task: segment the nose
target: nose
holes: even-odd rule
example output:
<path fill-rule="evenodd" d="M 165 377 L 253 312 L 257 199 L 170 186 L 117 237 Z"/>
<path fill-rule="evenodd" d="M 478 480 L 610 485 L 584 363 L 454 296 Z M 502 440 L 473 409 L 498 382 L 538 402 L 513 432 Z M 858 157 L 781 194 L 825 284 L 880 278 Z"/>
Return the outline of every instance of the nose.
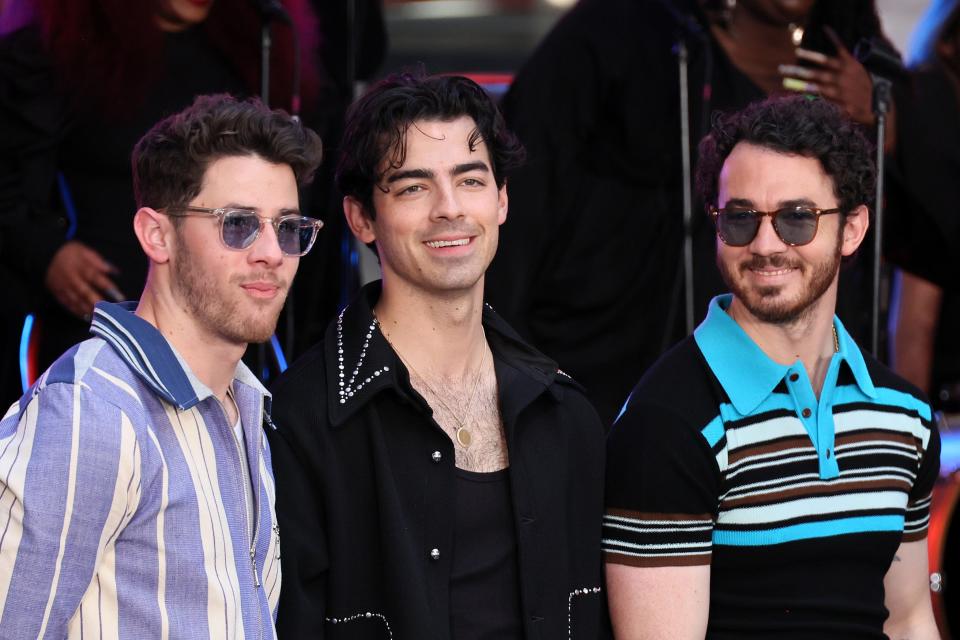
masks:
<path fill-rule="evenodd" d="M 452 220 L 463 216 L 463 209 L 457 196 L 456 190 L 453 184 L 449 184 L 443 186 L 437 190 L 437 194 L 432 213 L 433 219 L 445 219 Z"/>
<path fill-rule="evenodd" d="M 282 263 L 284 256 L 280 246 L 276 230 L 274 226 L 269 220 L 261 219 L 261 228 L 258 236 L 248 250 L 248 261 L 255 263 L 259 263 L 271 267 L 277 267 Z"/>
<path fill-rule="evenodd" d="M 763 216 L 756 235 L 749 246 L 751 252 L 757 255 L 770 255 L 786 251 L 788 247 L 777 234 L 773 226 L 772 216 Z"/>

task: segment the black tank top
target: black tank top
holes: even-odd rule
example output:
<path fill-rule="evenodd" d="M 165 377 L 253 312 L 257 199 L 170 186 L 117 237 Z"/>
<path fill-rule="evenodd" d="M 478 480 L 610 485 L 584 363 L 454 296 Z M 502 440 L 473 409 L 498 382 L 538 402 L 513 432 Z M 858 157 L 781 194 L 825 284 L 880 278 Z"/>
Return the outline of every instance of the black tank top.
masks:
<path fill-rule="evenodd" d="M 454 551 L 450 584 L 450 604 L 452 637 L 456 640 L 520 640 L 523 636 L 520 601 L 517 548 L 508 469 L 486 474 L 457 469 Z"/>

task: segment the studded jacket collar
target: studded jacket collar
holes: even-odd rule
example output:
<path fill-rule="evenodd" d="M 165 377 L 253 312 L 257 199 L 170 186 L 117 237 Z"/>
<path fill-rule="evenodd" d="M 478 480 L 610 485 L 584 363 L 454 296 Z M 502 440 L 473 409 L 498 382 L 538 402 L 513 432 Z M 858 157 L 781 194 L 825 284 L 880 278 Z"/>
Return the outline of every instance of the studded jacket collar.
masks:
<path fill-rule="evenodd" d="M 351 304 L 345 308 L 327 330 L 325 342 L 327 350 L 327 372 L 329 419 L 332 427 L 341 426 L 377 394 L 387 388 L 393 388 L 412 399 L 423 402 L 411 386 L 407 369 L 381 333 L 374 319 L 373 308 L 381 293 L 381 282 L 377 281 L 365 286 Z M 555 395 L 563 394 L 561 390 L 551 384 L 558 375 L 574 386 L 580 387 L 556 367 L 556 363 L 523 342 L 511 327 L 499 317 L 489 305 L 484 305 L 482 322 L 491 348 L 498 360 L 514 371 L 503 371 L 503 366 L 498 366 L 498 377 L 525 374 L 540 387 L 539 392 L 548 390 Z M 503 409 L 508 410 L 511 398 L 502 398 L 507 401 Z"/>

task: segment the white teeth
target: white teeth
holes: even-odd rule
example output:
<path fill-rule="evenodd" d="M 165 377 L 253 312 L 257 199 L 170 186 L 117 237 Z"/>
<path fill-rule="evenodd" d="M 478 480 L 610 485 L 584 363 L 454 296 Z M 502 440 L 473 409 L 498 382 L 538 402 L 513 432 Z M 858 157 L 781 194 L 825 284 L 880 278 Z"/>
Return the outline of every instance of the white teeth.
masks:
<path fill-rule="evenodd" d="M 761 275 L 766 276 L 776 276 L 783 275 L 789 273 L 793 269 L 783 269 L 781 270 L 771 271 L 759 270 L 755 270 L 755 272 Z"/>
<path fill-rule="evenodd" d="M 453 246 L 461 246 L 465 245 L 469 243 L 469 238 L 464 238 L 456 240 L 447 240 L 431 241 L 425 243 L 432 248 L 439 248 Z"/>

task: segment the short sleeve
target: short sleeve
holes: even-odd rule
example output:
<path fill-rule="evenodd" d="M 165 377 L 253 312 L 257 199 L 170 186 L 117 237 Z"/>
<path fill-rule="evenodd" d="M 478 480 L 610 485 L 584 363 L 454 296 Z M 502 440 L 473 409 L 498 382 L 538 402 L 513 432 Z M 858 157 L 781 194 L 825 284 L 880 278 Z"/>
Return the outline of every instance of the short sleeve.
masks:
<path fill-rule="evenodd" d="M 929 428 L 929 435 L 926 445 L 921 451 L 921 458 L 917 477 L 909 495 L 905 517 L 903 537 L 902 542 L 910 542 L 920 540 L 926 537 L 929 524 L 931 497 L 933 488 L 939 474 L 941 445 L 939 432 L 936 423 L 924 421 Z"/>
<path fill-rule="evenodd" d="M 721 474 L 714 454 L 701 430 L 705 425 L 694 427 L 670 408 L 651 403 L 632 401 L 614 426 L 608 438 L 605 512 L 603 526 L 603 549 L 606 562 L 644 567 L 705 565 L 710 563 L 713 527 L 716 519 L 721 483 Z"/>

